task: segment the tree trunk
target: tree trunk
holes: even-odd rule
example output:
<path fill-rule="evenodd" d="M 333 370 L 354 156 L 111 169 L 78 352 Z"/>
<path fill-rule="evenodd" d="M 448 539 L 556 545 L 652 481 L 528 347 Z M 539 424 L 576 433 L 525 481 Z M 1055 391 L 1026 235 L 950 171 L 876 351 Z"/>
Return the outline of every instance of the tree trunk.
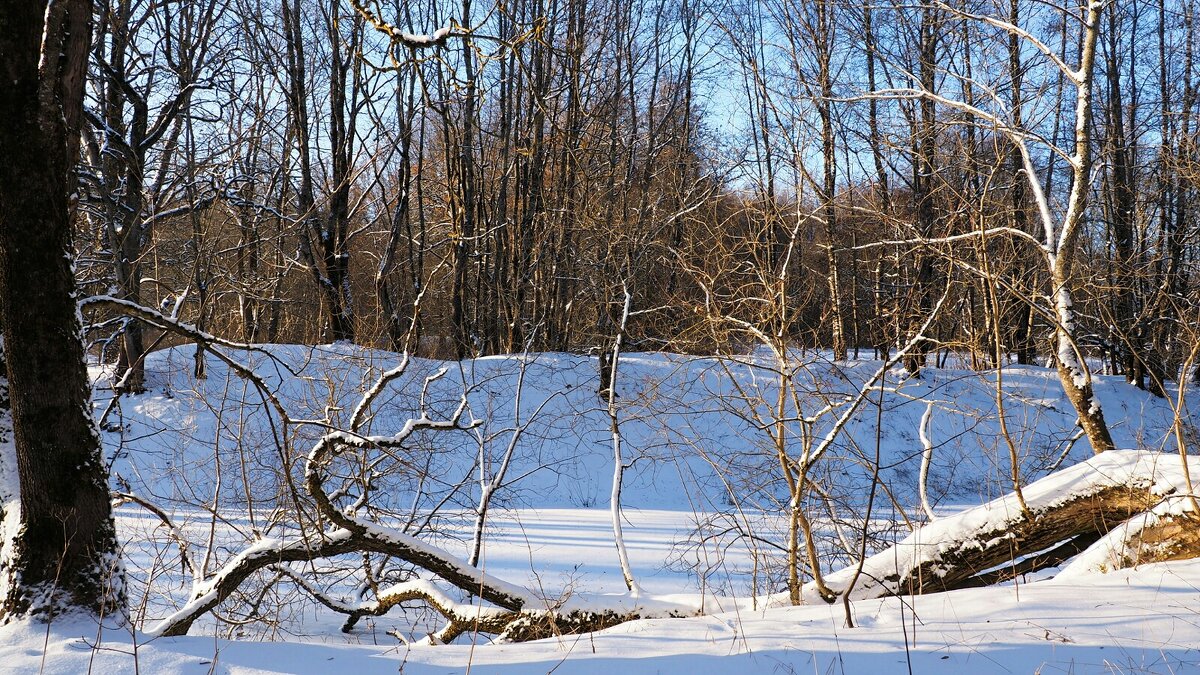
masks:
<path fill-rule="evenodd" d="M 913 137 L 914 165 L 913 188 L 916 213 L 916 230 L 921 239 L 934 237 L 938 217 L 933 193 L 937 161 L 937 114 L 934 99 L 923 96 L 918 104 L 919 116 L 914 118 Z M 928 336 L 919 336 L 910 332 L 928 315 L 931 308 L 934 267 L 932 255 L 924 250 L 917 252 L 916 270 L 910 297 L 909 339 L 917 338 L 912 349 L 904 360 L 904 368 L 913 377 L 919 377 L 926 361 L 926 356 L 936 345 Z M 939 17 L 935 9 L 925 8 L 921 11 L 919 55 L 921 85 L 925 91 L 936 92 L 936 70 L 941 27 Z"/>
<path fill-rule="evenodd" d="M 1101 453 L 1115 447 L 1103 415 L 1102 409 L 1094 394 L 1092 379 L 1085 356 L 1076 344 L 1077 328 L 1074 319 L 1072 291 L 1073 271 L 1077 246 L 1090 187 L 1092 162 L 1091 132 L 1092 89 L 1101 4 L 1088 5 L 1086 29 L 1080 55 L 1079 80 L 1077 84 L 1072 181 L 1067 207 L 1057 241 L 1047 238 L 1047 247 L 1053 251 L 1051 267 L 1052 296 L 1057 320 L 1056 335 L 1057 370 L 1068 399 L 1077 412 L 1080 425 L 1087 435 L 1094 452 Z"/>
<path fill-rule="evenodd" d="M 62 0 L 47 7 L 45 2 L 8 3 L 0 7 L 0 71 L 6 84 L 0 91 L 0 155 L 6 159 L 0 163 L 0 323 L 3 329 L 12 417 L 13 456 L 19 477 L 19 513 L 5 513 L 5 521 L 20 520 L 13 540 L 0 542 L 5 547 L 0 579 L 0 614 L 7 619 L 30 616 L 45 620 L 75 609 L 97 615 L 124 615 L 124 591 L 105 471 L 89 405 L 90 391 L 83 353 L 70 252 L 70 208 L 90 32 L 91 6 L 86 0 Z"/>
<path fill-rule="evenodd" d="M 821 95 L 818 108 L 821 124 L 823 179 L 820 197 L 823 203 L 823 217 L 825 221 L 827 274 L 829 292 L 831 337 L 834 360 L 845 361 L 848 357 L 838 262 L 838 235 L 835 200 L 837 179 L 836 156 L 837 147 L 833 123 L 833 76 L 831 72 L 833 45 L 833 28 L 832 11 L 824 0 L 819 0 L 816 4 L 817 18 L 816 47 L 819 70 L 818 78 Z"/>
<path fill-rule="evenodd" d="M 1135 213 L 1137 196 L 1134 185 L 1134 159 L 1126 129 L 1118 44 L 1116 7 L 1110 6 L 1108 10 L 1107 46 L 1105 64 L 1107 83 L 1107 102 L 1104 127 L 1110 158 L 1106 164 L 1107 174 L 1104 184 L 1112 250 L 1110 282 L 1115 290 L 1111 296 L 1110 341 L 1117 353 L 1120 367 L 1127 381 L 1142 389 L 1146 388 L 1146 370 L 1141 357 L 1142 348 L 1140 337 L 1142 331 L 1136 311 L 1135 280 L 1132 273 L 1135 265 Z"/>

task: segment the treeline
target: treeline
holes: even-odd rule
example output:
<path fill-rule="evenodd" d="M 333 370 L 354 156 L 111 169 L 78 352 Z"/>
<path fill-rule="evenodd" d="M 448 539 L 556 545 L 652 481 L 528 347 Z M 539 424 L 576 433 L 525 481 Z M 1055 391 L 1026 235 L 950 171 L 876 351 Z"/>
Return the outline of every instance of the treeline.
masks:
<path fill-rule="evenodd" d="M 155 3 L 103 0 L 97 2 L 79 171 L 78 274 L 85 291 L 162 308 L 208 332 L 247 342 L 353 342 L 446 358 L 532 350 L 608 352 L 620 336 L 625 349 L 708 353 L 744 350 L 765 339 L 801 348 L 830 348 L 836 357 L 886 354 L 911 341 L 904 364 L 914 374 L 939 350 L 964 350 L 978 368 L 1063 356 L 1055 332 L 1069 335 L 1079 351 L 1154 392 L 1196 364 L 1199 167 L 1194 3 L 1121 0 L 1059 12 L 1028 0 L 883 5 L 829 0 L 511 0 L 500 1 L 224 0 Z M 118 363 L 125 390 L 143 388 L 142 359 L 166 337 L 130 318 L 95 316 L 89 336 L 95 353 Z M 1089 8 L 1098 9 L 1099 32 L 1091 57 L 1084 37 Z M 1081 224 L 1067 243 L 1050 236 L 1061 215 Z"/>

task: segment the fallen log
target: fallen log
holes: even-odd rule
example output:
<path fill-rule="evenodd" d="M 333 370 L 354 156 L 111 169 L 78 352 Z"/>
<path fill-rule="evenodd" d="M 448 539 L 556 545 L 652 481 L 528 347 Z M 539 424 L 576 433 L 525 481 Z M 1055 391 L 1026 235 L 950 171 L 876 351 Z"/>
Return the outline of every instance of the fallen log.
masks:
<path fill-rule="evenodd" d="M 1200 528 L 1195 527 L 1189 499 L 1178 498 L 1187 485 L 1179 455 L 1128 451 L 1109 451 L 1031 483 L 1022 489 L 1029 511 L 1023 510 L 1013 494 L 925 525 L 891 547 L 863 561 L 859 582 L 849 591 L 852 599 L 928 593 L 985 585 L 1061 564 L 1075 554 L 1088 555 L 1098 545 L 1116 549 L 1118 540 L 1109 534 L 1120 530 L 1125 558 L 1111 560 L 1107 570 L 1154 560 L 1165 560 L 1200 556 Z M 827 575 L 826 584 L 841 596 L 854 575 L 855 566 Z M 802 597 L 808 603 L 821 599 L 814 585 L 808 584 Z M 1175 511 L 1170 517 L 1153 515 L 1168 502 Z M 1128 524 L 1144 516 L 1154 516 L 1134 531 Z"/>

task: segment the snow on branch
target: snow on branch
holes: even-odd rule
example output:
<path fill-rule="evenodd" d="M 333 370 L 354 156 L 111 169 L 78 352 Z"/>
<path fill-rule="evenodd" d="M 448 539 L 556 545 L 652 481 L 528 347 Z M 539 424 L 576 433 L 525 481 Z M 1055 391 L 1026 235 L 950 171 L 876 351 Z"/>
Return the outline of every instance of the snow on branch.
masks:
<path fill-rule="evenodd" d="M 899 239 L 888 239 L 860 244 L 853 246 L 838 246 L 839 250 L 848 251 L 857 251 L 868 250 L 882 247 L 903 246 L 929 246 L 941 244 L 950 244 L 966 241 L 1005 235 L 1029 242 L 1044 252 L 1045 248 L 1044 242 L 1040 240 L 1021 229 L 1007 226 L 995 226 L 979 230 L 940 237 L 914 237 Z M 822 247 L 829 246 L 822 243 Z"/>
<path fill-rule="evenodd" d="M 402 30 L 380 18 L 383 15 L 378 1 L 373 2 L 375 8 L 368 8 L 362 0 L 352 0 L 352 4 L 361 17 L 379 32 L 388 36 L 392 43 L 414 50 L 442 46 L 449 38 L 470 35 L 467 31 L 459 29 L 454 22 L 429 34 L 415 34 Z"/>

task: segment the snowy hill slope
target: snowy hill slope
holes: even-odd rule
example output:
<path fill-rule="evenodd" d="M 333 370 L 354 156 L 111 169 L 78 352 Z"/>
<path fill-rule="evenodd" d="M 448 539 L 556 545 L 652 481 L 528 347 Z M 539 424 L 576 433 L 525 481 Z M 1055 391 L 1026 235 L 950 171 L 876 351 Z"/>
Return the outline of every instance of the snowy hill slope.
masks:
<path fill-rule="evenodd" d="M 423 379 L 443 367 L 448 372 L 430 388 L 430 415 L 447 414 L 466 390 L 470 416 L 482 421 L 478 430 L 429 438 L 420 459 L 425 470 L 437 473 L 446 485 L 422 485 L 432 501 L 477 470 L 476 461 L 494 462 L 510 442 L 514 427 L 523 426 L 509 475 L 515 478 L 498 497 L 513 505 L 586 508 L 607 503 L 611 462 L 609 419 L 597 391 L 596 359 L 573 355 L 545 354 L 524 357 L 488 357 L 458 364 L 416 360 L 406 378 L 389 390 L 370 427 L 373 434 L 391 433 L 417 412 Z M 630 354 L 622 359 L 618 385 L 621 427 L 627 454 L 640 458 L 626 475 L 626 503 L 631 507 L 703 510 L 745 498 L 749 507 L 777 507 L 758 489 L 776 473 L 774 453 L 753 413 L 770 420 L 778 388 L 768 360 L 756 358 L 722 361 L 661 354 Z M 315 428 L 280 430 L 267 420 L 265 399 L 249 384 L 210 357 L 208 378 L 198 382 L 191 377 L 192 350 L 177 348 L 154 353 L 148 362 L 149 393 L 120 402 L 120 411 L 109 418 L 122 432 L 105 434 L 106 447 L 116 456 L 115 475 L 135 491 L 174 503 L 189 504 L 212 499 L 217 456 L 226 470 L 221 503 L 236 505 L 272 498 L 281 444 L 300 456 L 315 436 Z M 901 382 L 899 368 L 889 372 L 878 425 L 876 396 L 863 406 L 835 445 L 830 471 L 855 473 L 855 456 L 874 448 L 878 428 L 884 473 L 906 507 L 913 505 L 920 450 L 918 429 L 927 404 L 932 404 L 933 477 L 929 484 L 935 500 L 949 505 L 976 503 L 1002 494 L 1009 461 L 996 419 L 995 372 L 930 368 L 924 379 Z M 249 360 L 295 417 L 344 424 L 358 397 L 378 372 L 399 362 L 396 354 L 341 346 L 273 346 Z M 1009 430 L 1022 454 L 1024 478 L 1035 479 L 1060 460 L 1074 432 L 1074 415 L 1052 370 L 1012 365 L 1004 370 L 1004 405 Z M 1172 450 L 1171 406 L 1115 377 L 1098 377 L 1097 390 L 1119 448 Z M 839 395 L 855 392 L 879 365 L 868 361 L 837 364 L 809 354 L 800 358 L 796 373 L 803 415 L 811 415 Z M 1091 454 L 1085 438 L 1071 446 L 1065 465 Z M 799 452 L 799 427 L 790 420 L 792 452 Z M 827 414 L 814 425 L 818 437 L 833 423 Z M 519 418 L 514 407 L 523 363 Z M 1189 393 L 1189 408 L 1200 408 L 1200 394 Z M 246 483 L 230 490 L 230 475 L 242 481 Z M 740 480 L 753 485 L 743 491 L 734 487 Z M 474 504 L 470 495 L 461 496 L 464 507 Z"/>
<path fill-rule="evenodd" d="M 619 427 L 629 465 L 624 481 L 625 535 L 635 572 L 646 596 L 712 603 L 713 617 L 629 623 L 595 636 L 507 647 L 397 647 L 388 630 L 415 639 L 438 626 L 434 616 L 394 611 L 342 635 L 340 618 L 285 582 L 263 598 L 268 620 L 233 628 L 206 617 L 191 632 L 208 638 L 160 638 L 137 648 L 140 672 L 462 672 L 549 672 L 631 672 L 851 672 L 905 668 L 1009 672 L 1092 672 L 1109 666 L 1120 672 L 1186 672 L 1199 661 L 1200 625 L 1186 609 L 1200 587 L 1200 565 L 1179 562 L 1108 576 L 1090 575 L 899 601 L 857 600 L 857 630 L 844 629 L 841 606 L 762 610 L 759 603 L 725 597 L 777 592 L 786 494 L 767 426 L 783 423 L 793 456 L 828 432 L 842 402 L 865 385 L 879 362 L 831 363 L 820 354 L 796 355 L 794 396 L 778 409 L 778 374 L 769 358 L 705 359 L 666 354 L 628 354 L 621 361 L 617 389 Z M 466 430 L 418 433 L 376 481 L 374 499 L 422 537 L 465 558 L 482 479 L 493 478 L 509 448 L 513 456 L 486 530 L 480 564 L 491 573 L 545 594 L 546 602 L 625 593 L 606 510 L 613 462 L 609 413 L 597 394 L 596 359 L 565 353 L 446 362 L 416 359 L 370 411 L 369 434 L 391 435 L 415 417 L 444 418 L 466 397 Z M 345 427 L 363 391 L 401 356 L 343 345 L 266 347 L 243 358 L 267 386 L 263 392 L 210 356 L 206 380 L 193 379 L 191 348 L 166 349 L 150 356 L 147 393 L 115 401 L 103 436 L 117 487 L 159 505 L 175 526 L 174 535 L 150 512 L 131 503 L 118 508 L 136 623 L 147 627 L 186 601 L 192 578 L 179 565 L 176 534 L 204 552 L 209 571 L 261 536 L 291 536 L 286 475 L 298 480 L 311 445 L 329 425 Z M 939 513 L 953 513 L 1009 492 L 1009 454 L 997 421 L 996 372 L 930 368 L 923 379 L 904 381 L 894 368 L 852 418 L 812 473 L 824 496 L 810 502 L 829 570 L 843 563 L 836 549 L 860 514 L 876 449 L 889 499 L 872 514 L 870 552 L 905 536 L 904 520 L 923 521 L 918 501 L 921 419 L 929 412 L 932 459 L 929 491 Z M 1052 370 L 1015 366 L 1004 369 L 1002 403 L 1026 483 L 1092 455 L 1085 439 L 1075 441 L 1074 415 Z M 109 631 L 103 639 L 115 651 L 94 651 L 78 638 L 81 628 L 64 623 L 45 634 L 19 626 L 3 629 L 0 663 L 41 668 L 39 639 L 50 640 L 46 672 L 79 672 L 81 667 L 133 672 L 129 631 Z M 1172 405 L 1111 377 L 1097 377 L 1097 389 L 1119 447 L 1174 452 Z M 314 569 L 330 593 L 352 593 L 339 568 Z M 1189 392 L 1182 430 L 1193 439 L 1200 398 Z M 269 645 L 213 641 L 213 636 L 311 642 Z M 97 387 L 97 415 L 114 403 Z M 297 423 L 283 426 L 276 403 Z M 1104 602 L 1080 588 L 1103 589 Z"/>
<path fill-rule="evenodd" d="M 480 497 L 480 477 L 491 480 L 511 448 L 511 465 L 495 499 L 484 558 L 522 580 L 549 571 L 559 575 L 552 587 L 582 586 L 611 593 L 622 589 L 604 513 L 612 472 L 611 428 L 605 403 L 597 394 L 596 359 L 574 355 L 540 354 L 446 363 L 417 359 L 379 400 L 366 431 L 380 435 L 392 434 L 415 416 L 446 417 L 466 395 L 472 429 L 421 434 L 376 480 L 373 500 L 453 553 L 465 556 L 472 514 Z M 765 356 L 702 359 L 666 354 L 628 354 L 621 361 L 617 387 L 620 428 L 627 460 L 623 500 L 630 523 L 631 549 L 651 552 L 636 560 L 640 574 L 664 574 L 654 592 L 707 587 L 737 595 L 778 591 L 778 552 L 771 542 L 782 542 L 785 490 L 766 425 L 782 419 L 792 456 L 804 452 L 806 428 L 797 419 L 810 417 L 809 440 L 826 434 L 840 410 L 826 408 L 857 392 L 878 368 L 878 362 L 831 363 L 820 354 L 798 355 L 792 370 L 794 397 L 779 413 L 779 373 Z M 345 426 L 361 395 L 379 373 L 400 363 L 400 355 L 343 345 L 266 347 L 242 357 L 262 379 L 263 391 L 211 356 L 206 380 L 192 378 L 192 349 L 175 347 L 150 356 L 147 393 L 121 399 L 107 418 L 104 438 L 117 486 L 162 507 L 185 538 L 208 547 L 215 565 L 260 536 L 288 531 L 277 518 L 290 504 L 285 475 L 299 483 L 307 451 L 329 424 Z M 877 446 L 889 503 L 874 515 L 875 547 L 896 540 L 903 521 L 918 522 L 919 426 L 929 410 L 931 451 L 930 501 L 946 512 L 999 497 L 1010 489 L 1009 459 L 996 414 L 995 372 L 929 368 L 923 379 L 903 381 L 900 369 L 890 371 L 813 471 L 826 497 L 811 504 L 833 569 L 845 562 L 834 550 L 848 535 L 834 523 L 853 519 L 866 491 L 870 461 Z M 1003 371 L 1003 407 L 1026 482 L 1091 455 L 1085 438 L 1074 443 L 1074 415 L 1052 370 L 1011 366 Z M 129 505 L 121 510 L 123 527 L 130 532 L 131 581 L 145 594 L 146 617 L 160 617 L 185 595 L 190 579 L 162 564 L 174 545 L 155 516 Z M 1097 388 L 1120 447 L 1172 450 L 1172 406 L 1113 377 L 1100 377 Z M 288 629 L 305 633 L 335 632 L 336 617 L 307 617 Z M 285 427 L 273 409 L 278 402 L 293 420 L 313 420 Z M 535 563 L 530 557 L 539 537 L 551 552 Z M 556 508 L 564 529 L 541 517 Z M 572 535 L 580 527 L 591 528 L 583 539 Z M 111 404 L 100 392 L 97 411 Z M 1190 410 L 1200 401 L 1189 393 Z"/>

